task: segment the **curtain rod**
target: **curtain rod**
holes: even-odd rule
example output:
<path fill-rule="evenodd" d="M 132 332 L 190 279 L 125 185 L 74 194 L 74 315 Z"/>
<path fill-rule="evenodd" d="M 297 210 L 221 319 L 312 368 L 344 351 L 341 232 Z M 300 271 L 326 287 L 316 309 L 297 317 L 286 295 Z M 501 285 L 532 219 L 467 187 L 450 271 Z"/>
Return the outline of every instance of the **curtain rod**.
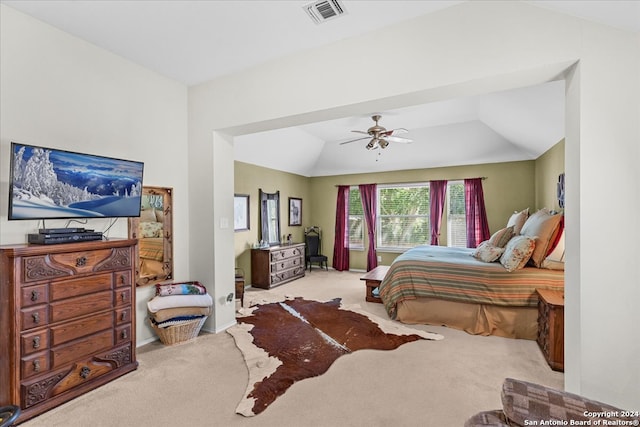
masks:
<path fill-rule="evenodd" d="M 415 181 L 411 181 L 409 182 L 393 182 L 375 183 L 378 185 L 390 185 L 411 184 L 415 184 L 420 182 Z M 445 181 L 462 181 L 466 179 L 475 179 L 473 178 L 454 178 L 452 179 L 448 179 Z M 344 186 L 357 186 L 361 184 L 335 184 L 335 187 Z M 483 180 L 489 179 L 485 176 L 481 177 L 478 177 Z M 428 182 L 432 180 L 427 180 L 429 181 L 422 181 L 424 182 Z"/>

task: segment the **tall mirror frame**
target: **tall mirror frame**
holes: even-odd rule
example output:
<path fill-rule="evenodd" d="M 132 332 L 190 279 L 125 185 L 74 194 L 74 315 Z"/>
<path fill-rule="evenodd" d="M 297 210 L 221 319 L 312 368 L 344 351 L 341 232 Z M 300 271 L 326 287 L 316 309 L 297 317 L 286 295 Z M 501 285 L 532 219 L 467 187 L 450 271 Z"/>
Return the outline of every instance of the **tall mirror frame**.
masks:
<path fill-rule="evenodd" d="M 279 191 L 272 193 L 267 193 L 260 189 L 259 188 L 260 210 L 261 239 L 270 246 L 275 246 L 280 244 L 280 206 Z"/>
<path fill-rule="evenodd" d="M 151 285 L 173 279 L 172 216 L 172 188 L 143 186 L 142 193 L 142 208 L 140 217 L 129 218 L 129 238 L 138 239 L 138 249 L 136 257 L 136 285 L 141 286 Z"/>

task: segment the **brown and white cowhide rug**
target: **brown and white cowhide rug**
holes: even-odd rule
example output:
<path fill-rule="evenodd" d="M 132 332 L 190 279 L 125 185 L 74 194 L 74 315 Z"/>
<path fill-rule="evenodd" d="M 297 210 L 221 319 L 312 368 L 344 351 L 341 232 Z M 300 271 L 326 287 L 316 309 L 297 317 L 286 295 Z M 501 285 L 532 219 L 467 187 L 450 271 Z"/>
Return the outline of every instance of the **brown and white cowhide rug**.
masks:
<path fill-rule="evenodd" d="M 307 300 L 299 298 L 259 305 L 243 311 L 245 315 L 237 319 L 238 323 L 226 331 L 234 337 L 237 347 L 241 350 L 249 371 L 249 381 L 245 396 L 236 409 L 236 413 L 251 417 L 262 412 L 294 383 L 300 380 L 324 374 L 338 357 L 362 349 L 392 350 L 403 344 L 421 339 L 434 340 L 444 339 L 441 335 L 408 328 L 365 312 L 359 305 L 342 306 L 340 297 L 326 302 Z"/>

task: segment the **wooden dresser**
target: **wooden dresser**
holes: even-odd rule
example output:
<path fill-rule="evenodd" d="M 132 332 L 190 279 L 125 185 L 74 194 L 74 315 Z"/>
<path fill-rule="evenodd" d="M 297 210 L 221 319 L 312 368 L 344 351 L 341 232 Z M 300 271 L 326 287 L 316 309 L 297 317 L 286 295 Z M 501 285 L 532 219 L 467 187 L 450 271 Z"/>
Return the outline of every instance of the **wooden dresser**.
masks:
<path fill-rule="evenodd" d="M 292 281 L 305 275 L 305 243 L 293 243 L 289 244 L 258 249 L 252 249 L 251 254 L 251 264 L 252 286 L 266 289 Z"/>
<path fill-rule="evenodd" d="M 539 297 L 538 308 L 538 327 L 537 342 L 545 358 L 552 369 L 560 371 L 564 371 L 564 296 L 563 292 L 541 289 L 536 290 Z"/>
<path fill-rule="evenodd" d="M 89 391 L 137 368 L 135 349 L 135 300 L 134 269 L 136 240 L 117 240 L 48 245 L 22 245 L 0 246 L 0 405 L 15 404 L 21 408 L 20 422 L 24 421 Z"/>

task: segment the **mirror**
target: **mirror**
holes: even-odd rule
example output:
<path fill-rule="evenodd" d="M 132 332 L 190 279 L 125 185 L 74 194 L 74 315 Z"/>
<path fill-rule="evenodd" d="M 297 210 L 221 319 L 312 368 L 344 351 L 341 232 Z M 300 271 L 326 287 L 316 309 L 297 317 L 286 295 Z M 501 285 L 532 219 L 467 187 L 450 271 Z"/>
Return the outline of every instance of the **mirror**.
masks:
<path fill-rule="evenodd" d="M 261 240 L 266 242 L 271 246 L 280 244 L 280 212 L 279 191 L 272 193 L 266 193 L 259 189 L 260 208 Z"/>
<path fill-rule="evenodd" d="M 138 239 L 138 253 L 136 267 L 136 284 L 140 286 L 156 284 L 173 278 L 172 239 L 172 189 L 163 187 L 143 187 L 142 191 L 141 216 L 129 219 L 129 237 Z"/>

